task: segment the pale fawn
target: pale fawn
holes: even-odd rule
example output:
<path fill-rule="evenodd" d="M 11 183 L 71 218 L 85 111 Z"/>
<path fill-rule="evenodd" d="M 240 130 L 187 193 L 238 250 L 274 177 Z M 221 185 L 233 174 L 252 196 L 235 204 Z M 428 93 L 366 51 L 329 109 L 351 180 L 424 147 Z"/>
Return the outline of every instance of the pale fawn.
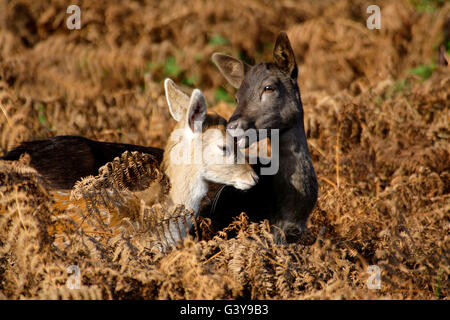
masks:
<path fill-rule="evenodd" d="M 186 210 L 193 210 L 195 217 L 198 213 L 202 199 L 207 195 L 209 182 L 228 185 L 240 190 L 248 190 L 258 182 L 258 176 L 247 162 L 245 158 L 235 146 L 233 138 L 229 136 L 226 128 L 227 120 L 215 113 L 208 113 L 204 97 L 200 90 L 194 89 L 190 97 L 180 90 L 171 79 L 166 79 L 164 83 L 166 97 L 170 113 L 177 123 L 174 129 L 168 138 L 164 151 L 161 167 L 170 182 L 171 187 L 167 199 L 166 209 L 171 210 L 182 204 Z M 172 245 L 186 236 L 188 231 L 184 226 L 184 222 L 179 221 L 170 223 Z M 188 228 L 193 228 L 190 222 Z"/>

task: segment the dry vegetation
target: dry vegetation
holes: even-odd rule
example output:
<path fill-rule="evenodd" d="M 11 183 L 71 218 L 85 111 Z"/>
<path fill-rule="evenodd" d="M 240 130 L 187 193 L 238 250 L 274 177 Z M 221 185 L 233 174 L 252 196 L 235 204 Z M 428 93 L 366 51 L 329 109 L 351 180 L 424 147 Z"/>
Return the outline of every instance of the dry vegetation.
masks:
<path fill-rule="evenodd" d="M 249 222 L 243 214 L 223 232 L 211 235 L 207 218 L 197 222 L 201 236 L 189 238 L 172 250 L 160 252 L 157 243 L 164 243 L 164 224 L 172 219 L 191 218 L 180 207 L 169 219 L 163 208 L 135 201 L 132 176 L 139 187 L 148 185 L 148 177 L 165 181 L 147 156 L 132 153 L 105 167 L 99 176 L 79 183 L 71 199 L 51 189 L 29 165 L 26 157 L 15 163 L 0 162 L 0 298 L 147 299 L 308 299 L 312 298 L 379 299 L 444 299 L 449 297 L 450 147 L 450 67 L 437 65 L 437 46 L 449 36 L 450 3 L 435 1 L 375 1 L 382 10 L 382 30 L 368 30 L 365 26 L 367 1 L 191 1 L 184 3 L 173 1 L 82 1 L 82 30 L 70 31 L 65 27 L 67 1 L 22 1 L 0 1 L 0 154 L 22 141 L 66 134 L 82 135 L 90 138 L 162 147 L 174 123 L 168 114 L 161 81 L 167 75 L 190 87 L 200 87 L 219 113 L 229 117 L 234 107 L 227 101 L 234 92 L 209 60 L 214 51 L 226 52 L 253 62 L 271 59 L 272 44 L 279 30 L 287 30 L 297 55 L 308 140 L 320 185 L 319 202 L 309 221 L 310 235 L 301 243 L 282 246 L 274 244 L 267 222 Z M 382 272 L 380 291 L 367 289 L 368 265 L 378 265 Z M 70 265 L 77 265 L 82 273 L 81 289 L 67 289 Z"/>

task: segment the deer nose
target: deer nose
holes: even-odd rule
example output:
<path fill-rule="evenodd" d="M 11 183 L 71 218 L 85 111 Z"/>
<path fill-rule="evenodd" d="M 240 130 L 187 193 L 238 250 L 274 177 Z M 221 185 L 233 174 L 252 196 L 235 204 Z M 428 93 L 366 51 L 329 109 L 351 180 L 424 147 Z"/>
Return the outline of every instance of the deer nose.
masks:
<path fill-rule="evenodd" d="M 228 124 L 227 127 L 228 129 L 232 130 L 236 129 L 238 125 L 238 121 L 234 121 L 234 122 Z"/>
<path fill-rule="evenodd" d="M 254 185 L 258 183 L 259 179 L 259 177 L 257 173 L 253 171 L 252 170 L 251 176 L 253 180 Z"/>
<path fill-rule="evenodd" d="M 239 124 L 239 120 L 241 116 L 238 114 L 234 114 L 229 120 L 227 125 L 227 129 L 232 130 L 234 130 L 238 128 Z"/>

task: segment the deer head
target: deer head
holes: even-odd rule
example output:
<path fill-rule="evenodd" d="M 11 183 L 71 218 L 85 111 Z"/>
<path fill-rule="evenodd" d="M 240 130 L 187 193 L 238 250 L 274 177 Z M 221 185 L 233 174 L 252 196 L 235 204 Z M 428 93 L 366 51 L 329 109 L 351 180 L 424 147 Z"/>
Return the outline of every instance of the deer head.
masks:
<path fill-rule="evenodd" d="M 164 83 L 167 101 L 170 113 L 177 123 L 166 144 L 163 161 L 163 168 L 171 183 L 172 187 L 170 197 L 175 204 L 184 204 L 186 208 L 196 211 L 199 207 L 201 199 L 205 196 L 208 190 L 207 181 L 234 186 L 235 188 L 243 190 L 248 189 L 257 183 L 258 177 L 249 164 L 245 162 L 245 158 L 234 146 L 233 140 L 226 132 L 226 120 L 217 114 L 207 113 L 205 100 L 200 90 L 195 89 L 190 97 L 180 90 L 171 79 L 166 79 Z"/>
<path fill-rule="evenodd" d="M 233 135 L 238 137 L 238 145 L 242 147 L 248 147 L 249 143 L 248 137 L 238 133 L 251 129 L 279 129 L 280 133 L 298 124 L 299 120 L 303 120 L 303 111 L 297 82 L 298 70 L 293 51 L 286 33 L 281 32 L 277 38 L 273 53 L 274 63 L 260 63 L 254 66 L 250 66 L 234 57 L 219 53 L 214 53 L 212 59 L 229 83 L 237 89 L 236 97 L 237 107 L 228 122 L 227 127 Z"/>

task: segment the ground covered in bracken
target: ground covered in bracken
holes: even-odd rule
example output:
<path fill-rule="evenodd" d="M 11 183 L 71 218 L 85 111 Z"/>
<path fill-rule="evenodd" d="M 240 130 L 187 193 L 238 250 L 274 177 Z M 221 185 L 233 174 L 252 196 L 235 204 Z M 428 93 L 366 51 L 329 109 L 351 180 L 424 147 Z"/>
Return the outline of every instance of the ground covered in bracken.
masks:
<path fill-rule="evenodd" d="M 318 203 L 311 216 L 304 241 L 286 246 L 274 244 L 267 221 L 250 222 L 243 213 L 225 231 L 211 235 L 207 218 L 196 222 L 200 236 L 190 237 L 174 249 L 158 252 L 154 233 L 167 219 L 162 206 L 148 207 L 137 201 L 133 207 L 116 205 L 133 193 L 119 188 L 127 175 L 112 174 L 135 170 L 140 178 L 159 175 L 142 154 L 126 154 L 93 182 L 99 189 L 112 188 L 114 192 L 91 195 L 81 186 L 69 195 L 49 188 L 44 179 L 28 165 L 27 156 L 14 163 L 0 161 L 0 299 L 237 299 L 449 299 L 450 244 L 450 67 L 442 61 L 450 51 L 450 3 L 443 1 L 330 1 L 149 1 L 81 1 L 81 30 L 66 29 L 68 1 L 0 1 L 0 155 L 23 141 L 69 134 L 101 140 L 162 147 L 174 125 L 166 104 L 162 81 L 169 76 L 187 91 L 197 87 L 204 91 L 209 107 L 228 118 L 234 110 L 234 91 L 211 62 L 211 53 L 218 51 L 234 55 L 252 64 L 270 60 L 277 32 L 287 30 L 299 64 L 299 84 L 303 101 L 308 142 L 320 186 Z M 366 8 L 373 3 L 381 7 L 381 30 L 368 30 Z M 374 272 L 378 267 L 381 273 L 379 289 L 370 289 Z M 70 289 L 75 276 L 73 265 L 79 270 L 81 289 Z"/>

